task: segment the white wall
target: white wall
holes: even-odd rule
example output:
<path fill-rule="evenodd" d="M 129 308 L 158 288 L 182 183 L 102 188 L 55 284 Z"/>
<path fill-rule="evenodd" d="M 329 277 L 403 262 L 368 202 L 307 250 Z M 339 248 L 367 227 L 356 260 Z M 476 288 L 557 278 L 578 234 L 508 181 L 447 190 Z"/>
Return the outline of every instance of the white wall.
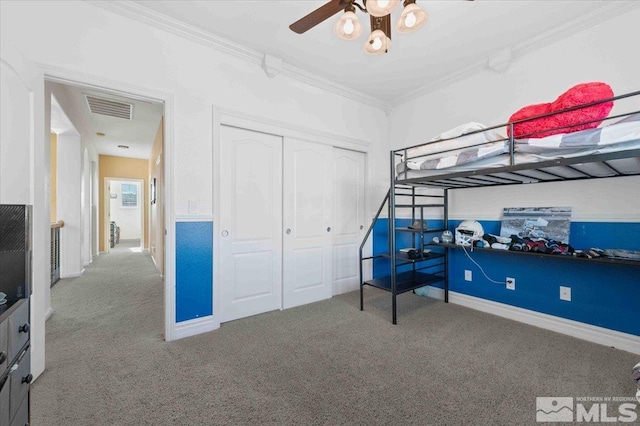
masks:
<path fill-rule="evenodd" d="M 174 102 L 174 173 L 175 215 L 188 215 L 188 200 L 196 200 L 199 214 L 213 214 L 212 186 L 212 105 L 306 128 L 370 142 L 381 149 L 377 154 L 386 156 L 387 127 L 384 112 L 281 75 L 269 80 L 259 65 L 215 50 L 210 47 L 125 18 L 84 2 L 43 1 L 39 2 L 2 2 L 2 35 L 9 38 L 16 46 L 35 62 L 161 91 L 172 94 Z"/>
<path fill-rule="evenodd" d="M 58 134 L 57 150 L 58 154 L 57 183 L 58 187 L 57 196 L 57 212 L 56 217 L 64 221 L 65 225 L 60 229 L 60 274 L 61 278 L 75 277 L 81 275 L 84 269 L 82 250 L 83 227 L 81 194 L 82 188 L 82 152 L 80 135 L 72 131 Z"/>
<path fill-rule="evenodd" d="M 473 120 L 490 126 L 506 122 L 511 114 L 525 105 L 552 101 L 570 87 L 581 82 L 602 81 L 611 85 L 616 95 L 640 89 L 640 58 L 637 53 L 637 42 L 640 38 L 640 7 L 621 16 L 611 19 L 554 43 L 514 58 L 508 69 L 502 74 L 487 68 L 463 80 L 438 89 L 395 108 L 391 117 L 391 149 L 425 142 L 444 131 Z M 615 184 L 590 181 L 563 184 L 521 185 L 498 190 L 472 189 L 453 191 L 450 215 L 454 218 L 498 219 L 504 206 L 527 206 L 547 200 L 546 205 L 571 202 L 580 204 L 576 212 L 581 220 L 640 220 L 640 178 L 626 178 L 617 180 Z M 628 101 L 617 101 L 612 113 L 631 110 L 632 104 Z M 600 198 L 593 198 L 596 186 L 600 191 Z M 638 109 L 638 101 L 636 97 L 633 108 Z M 562 198 L 571 195 L 573 199 Z"/>
<path fill-rule="evenodd" d="M 82 162 L 82 168 L 81 203 L 83 231 L 82 240 L 82 257 L 83 265 L 86 266 L 91 263 L 92 259 L 91 252 L 91 229 L 92 225 L 91 204 L 91 167 L 89 153 L 88 149 L 85 147 L 82 153 L 83 157 Z"/>
<path fill-rule="evenodd" d="M 79 135 L 79 154 L 67 149 L 59 152 L 57 160 L 59 167 L 65 167 L 66 163 L 76 164 L 77 158 L 80 154 L 80 172 L 74 170 L 73 179 L 80 179 L 71 186 L 64 182 L 58 182 L 57 194 L 62 193 L 67 200 L 75 206 L 79 204 L 80 208 L 80 215 L 79 224 L 70 224 L 69 219 L 62 216 L 56 216 L 68 225 L 78 226 L 80 235 L 79 246 L 72 248 L 63 247 L 63 250 L 70 250 L 67 255 L 79 256 L 79 260 L 73 260 L 74 264 L 78 262 L 84 267 L 91 262 L 91 245 L 93 241 L 91 233 L 92 228 L 97 228 L 98 224 L 92 217 L 90 198 L 92 194 L 91 176 L 91 161 L 97 161 L 98 157 L 93 147 L 87 145 L 86 141 L 90 140 L 89 125 L 84 119 L 84 115 L 80 114 L 74 104 L 68 97 L 67 91 L 61 84 L 45 81 L 45 88 L 48 94 L 54 96 L 55 100 L 62 110 L 68 123 L 66 127 L 74 134 Z M 80 267 L 72 276 L 83 271 Z M 78 188 L 79 192 L 65 193 Z M 58 204 L 58 215 L 62 213 Z M 67 205 L 62 207 L 67 210 Z M 63 228 L 61 235 L 65 233 Z"/>
<path fill-rule="evenodd" d="M 141 186 L 139 182 L 121 181 L 112 181 L 110 182 L 111 194 L 115 194 L 117 198 L 110 198 L 110 215 L 111 221 L 115 221 L 120 228 L 120 239 L 142 239 L 142 230 L 141 223 L 142 219 L 141 204 Z M 122 207 L 122 184 L 133 184 L 137 186 L 137 207 Z"/>

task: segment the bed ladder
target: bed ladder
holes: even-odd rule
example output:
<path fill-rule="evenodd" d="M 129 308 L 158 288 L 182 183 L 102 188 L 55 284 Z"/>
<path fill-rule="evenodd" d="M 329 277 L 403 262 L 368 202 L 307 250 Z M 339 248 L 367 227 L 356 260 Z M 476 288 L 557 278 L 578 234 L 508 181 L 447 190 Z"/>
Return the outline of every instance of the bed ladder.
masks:
<path fill-rule="evenodd" d="M 360 310 L 364 310 L 364 286 L 368 285 L 390 292 L 392 296 L 392 323 L 397 325 L 397 306 L 396 299 L 398 295 L 432 284 L 443 283 L 444 299 L 448 303 L 447 248 L 431 244 L 433 236 L 440 236 L 448 224 L 447 189 L 443 189 L 443 195 L 434 195 L 417 192 L 415 186 L 396 185 L 390 187 L 368 229 L 359 248 L 360 270 Z M 388 211 L 388 247 L 384 253 L 375 253 L 375 247 L 372 248 L 372 255 L 364 257 L 364 248 L 373 231 L 386 204 Z M 364 280 L 364 261 L 374 261 L 384 258 L 389 259 L 388 274 L 380 273 L 380 268 L 375 269 L 375 278 Z M 435 228 L 414 228 L 410 226 L 416 222 L 426 225 L 425 209 L 442 209 L 442 219 Z M 397 219 L 398 210 L 411 210 L 410 218 L 405 213 L 404 218 Z M 398 251 L 408 246 L 417 250 L 411 255 L 405 251 Z M 428 202 L 422 202 L 425 198 Z"/>

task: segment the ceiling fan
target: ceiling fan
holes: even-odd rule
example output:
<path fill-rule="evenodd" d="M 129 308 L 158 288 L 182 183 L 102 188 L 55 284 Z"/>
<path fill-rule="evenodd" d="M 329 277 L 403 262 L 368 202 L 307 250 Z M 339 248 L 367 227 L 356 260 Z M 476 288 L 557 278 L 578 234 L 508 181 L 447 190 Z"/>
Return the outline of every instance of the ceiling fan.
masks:
<path fill-rule="evenodd" d="M 346 40 L 352 40 L 358 38 L 362 32 L 362 27 L 355 13 L 357 7 L 361 12 L 370 14 L 371 33 L 364 47 L 366 53 L 372 54 L 387 53 L 391 43 L 391 12 L 403 1 L 399 0 L 363 0 L 363 7 L 354 0 L 330 0 L 329 2 L 313 11 L 289 26 L 291 30 L 299 34 L 303 33 L 341 11 L 345 11 L 334 27 L 334 31 L 337 36 Z M 429 19 L 427 13 L 415 4 L 415 0 L 403 0 L 404 7 L 400 17 L 397 22 L 395 28 L 397 32 L 406 33 L 416 31 Z"/>

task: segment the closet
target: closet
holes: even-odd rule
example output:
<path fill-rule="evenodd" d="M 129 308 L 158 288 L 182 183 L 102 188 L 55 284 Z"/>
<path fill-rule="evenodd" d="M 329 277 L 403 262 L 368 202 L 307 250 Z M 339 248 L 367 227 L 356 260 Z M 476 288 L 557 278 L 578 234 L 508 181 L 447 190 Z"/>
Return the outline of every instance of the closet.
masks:
<path fill-rule="evenodd" d="M 220 321 L 224 322 L 273 310 L 289 308 L 329 298 L 333 294 L 358 289 L 358 247 L 364 224 L 364 154 L 334 147 L 330 145 L 223 125 L 220 129 L 220 218 L 215 228 L 219 242 L 219 267 Z"/>

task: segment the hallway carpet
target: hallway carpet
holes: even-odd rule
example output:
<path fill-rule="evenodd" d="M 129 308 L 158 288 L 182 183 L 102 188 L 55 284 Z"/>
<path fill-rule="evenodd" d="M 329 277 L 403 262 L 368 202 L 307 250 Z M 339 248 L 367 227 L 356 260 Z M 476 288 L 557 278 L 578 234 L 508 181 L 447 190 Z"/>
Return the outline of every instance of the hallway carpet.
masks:
<path fill-rule="evenodd" d="M 390 294 L 367 288 L 364 313 L 359 311 L 357 292 L 285 311 L 277 311 L 227 323 L 214 332 L 170 342 L 163 342 L 163 284 L 147 254 L 125 251 L 99 256 L 79 279 L 62 280 L 52 291 L 54 314 L 47 324 L 46 371 L 32 386 L 32 425 L 387 425 L 536 424 L 536 396 L 632 396 L 636 391 L 629 375 L 639 356 L 436 300 L 407 293 L 399 297 L 399 325 L 390 324 Z"/>

